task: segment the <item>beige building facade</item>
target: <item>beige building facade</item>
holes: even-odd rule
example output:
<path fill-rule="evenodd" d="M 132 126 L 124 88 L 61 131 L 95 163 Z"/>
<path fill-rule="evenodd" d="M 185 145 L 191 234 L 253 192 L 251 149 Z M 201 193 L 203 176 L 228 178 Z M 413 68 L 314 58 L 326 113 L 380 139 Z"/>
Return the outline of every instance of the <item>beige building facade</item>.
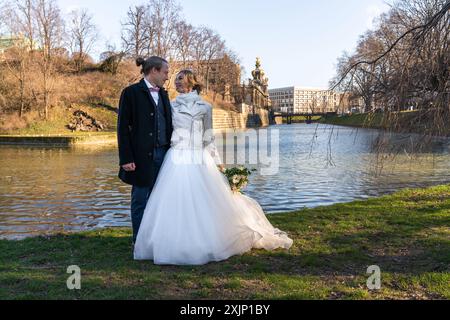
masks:
<path fill-rule="evenodd" d="M 294 87 L 288 87 L 272 89 L 269 90 L 269 94 L 272 104 L 272 110 L 276 112 L 287 113 L 319 113 L 336 112 L 338 111 L 340 102 L 342 95 L 334 91 L 318 88 L 311 88 L 292 86 Z"/>

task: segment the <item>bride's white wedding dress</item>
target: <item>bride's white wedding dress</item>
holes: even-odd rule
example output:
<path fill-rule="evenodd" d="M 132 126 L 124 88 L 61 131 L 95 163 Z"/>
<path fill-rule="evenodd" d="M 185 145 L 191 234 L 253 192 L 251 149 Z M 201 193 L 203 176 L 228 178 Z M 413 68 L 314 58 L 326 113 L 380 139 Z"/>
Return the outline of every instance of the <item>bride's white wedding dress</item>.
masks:
<path fill-rule="evenodd" d="M 262 248 L 270 250 L 278 248 L 291 248 L 292 241 L 285 232 L 273 227 L 267 219 L 261 207 L 255 200 L 239 193 L 233 193 L 226 178 L 215 165 L 221 162 L 215 145 L 212 130 L 212 108 L 194 92 L 179 95 L 172 104 L 174 133 L 171 142 L 171 147 L 167 152 L 154 187 L 147 204 L 137 237 L 134 250 L 134 259 L 139 260 L 153 260 L 154 264 L 199 265 L 212 261 L 220 261 L 235 255 L 244 253 L 254 248 Z"/>

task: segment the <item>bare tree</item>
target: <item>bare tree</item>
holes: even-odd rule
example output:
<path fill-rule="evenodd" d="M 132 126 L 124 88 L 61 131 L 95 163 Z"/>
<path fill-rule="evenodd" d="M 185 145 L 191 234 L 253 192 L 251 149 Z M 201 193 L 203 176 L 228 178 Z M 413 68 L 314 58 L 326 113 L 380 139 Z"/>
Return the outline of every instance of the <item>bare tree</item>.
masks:
<path fill-rule="evenodd" d="M 207 27 L 195 27 L 180 18 L 181 9 L 175 0 L 150 0 L 147 6 L 143 5 L 129 8 L 126 19 L 122 24 L 122 46 L 127 55 L 133 57 L 147 55 L 156 55 L 161 56 L 171 61 L 176 68 L 171 69 L 174 73 L 178 67 L 189 67 L 193 68 L 205 84 L 207 93 L 210 89 L 211 68 L 214 63 L 216 71 L 223 65 L 229 67 L 225 59 L 221 61 L 228 53 L 225 43 L 219 34 Z M 224 96 L 229 89 L 225 91 L 224 76 L 223 79 L 214 79 L 213 89 Z M 230 78 L 234 80 L 240 78 L 240 70 L 232 68 Z M 236 54 L 230 53 L 227 60 L 231 61 L 230 57 L 236 58 Z"/>
<path fill-rule="evenodd" d="M 223 57 L 225 50 L 225 42 L 221 38 L 219 34 L 208 28 L 205 28 L 204 32 L 205 36 L 204 41 L 205 39 L 205 59 L 206 71 L 204 75 L 205 82 L 206 86 L 206 92 L 210 91 L 209 90 L 209 79 L 211 68 L 211 63 L 213 59 L 217 59 Z"/>
<path fill-rule="evenodd" d="M 4 24 L 4 28 L 9 34 L 14 45 L 5 52 L 4 57 L 4 64 L 12 77 L 17 82 L 18 94 L 18 100 L 13 103 L 19 105 L 18 111 L 19 117 L 22 117 L 29 100 L 26 94 L 29 79 L 28 75 L 31 59 L 31 54 L 35 47 L 34 36 L 36 32 L 36 22 L 33 13 L 33 2 L 29 0 L 18 1 L 6 3 L 2 7 L 1 19 Z"/>
<path fill-rule="evenodd" d="M 201 27 L 195 28 L 193 32 L 192 43 L 191 41 L 192 49 L 192 55 L 194 59 L 196 73 L 199 75 L 203 74 L 203 66 L 202 62 L 206 60 L 207 50 L 206 42 L 207 34 L 206 27 L 202 26 Z"/>
<path fill-rule="evenodd" d="M 40 44 L 45 56 L 50 60 L 52 56 L 54 49 L 60 47 L 62 43 L 64 32 L 64 22 L 60 14 L 60 10 L 55 1 L 56 0 L 36 0 L 34 10 L 36 17 L 38 29 L 38 37 Z"/>
<path fill-rule="evenodd" d="M 192 25 L 184 21 L 179 21 L 176 26 L 175 47 L 177 51 L 177 56 L 181 61 L 184 68 L 187 67 L 189 60 L 192 60 L 193 56 L 193 48 L 192 48 L 196 34 L 195 29 Z"/>
<path fill-rule="evenodd" d="M 38 38 L 41 48 L 41 59 L 40 68 L 42 76 L 44 113 L 46 119 L 48 118 L 50 101 L 50 95 L 53 87 L 54 67 L 52 59 L 55 49 L 61 46 L 64 29 L 64 23 L 60 15 L 60 11 L 54 0 L 36 0 L 34 11 L 36 17 L 38 29 Z"/>
<path fill-rule="evenodd" d="M 134 58 L 147 54 L 148 56 L 150 49 L 150 44 L 152 41 L 153 25 L 149 20 L 147 7 L 140 5 L 141 6 L 130 7 L 127 13 L 126 21 L 122 23 L 122 45 L 125 52 Z"/>
<path fill-rule="evenodd" d="M 150 0 L 149 9 L 149 17 L 152 23 L 154 32 L 153 43 L 154 54 L 161 57 L 170 58 L 175 56 L 174 48 L 174 44 L 176 33 L 176 27 L 180 19 L 181 7 L 173 0 Z"/>
<path fill-rule="evenodd" d="M 180 19 L 179 15 L 182 10 L 175 0 L 150 0 L 148 5 L 142 5 L 129 8 L 126 19 L 122 24 L 122 46 L 127 55 L 134 58 L 141 56 L 157 55 L 168 59 L 173 58 L 179 53 L 176 42 Z"/>
<path fill-rule="evenodd" d="M 366 34 L 361 40 L 355 54 L 339 59 L 337 75 L 331 88 L 346 88 L 352 95 L 362 97 L 366 104 L 375 100 L 377 106 L 384 110 L 381 126 L 387 130 L 403 132 L 419 131 L 425 136 L 416 147 L 420 148 L 426 146 L 433 137 L 450 134 L 449 120 L 450 116 L 450 37 L 450 0 L 400 0 L 394 4 L 389 12 L 380 17 L 379 27 L 374 31 Z M 402 112 L 409 108 L 413 108 L 417 111 L 407 114 Z M 379 146 L 384 147 L 384 140 L 379 138 Z"/>
<path fill-rule="evenodd" d="M 24 42 L 12 48 L 8 49 L 5 55 L 5 65 L 8 69 L 10 73 L 13 77 L 18 83 L 18 95 L 19 93 L 18 102 L 19 106 L 18 110 L 18 114 L 21 119 L 24 114 L 26 105 L 28 100 L 26 96 L 26 92 L 28 81 L 28 76 L 30 61 L 30 56 L 28 51 L 28 47 Z"/>
<path fill-rule="evenodd" d="M 82 70 L 88 54 L 97 40 L 97 29 L 92 21 L 92 17 L 87 10 L 83 9 L 84 10 L 72 11 L 70 14 L 70 30 L 69 30 L 71 42 L 72 53 L 78 73 Z"/>
<path fill-rule="evenodd" d="M 28 39 L 29 45 L 29 50 L 31 51 L 35 49 L 36 22 L 35 17 L 33 17 L 33 10 L 34 0 L 16 0 L 16 4 L 19 13 L 16 15 L 18 26 L 19 24 L 22 34 Z"/>

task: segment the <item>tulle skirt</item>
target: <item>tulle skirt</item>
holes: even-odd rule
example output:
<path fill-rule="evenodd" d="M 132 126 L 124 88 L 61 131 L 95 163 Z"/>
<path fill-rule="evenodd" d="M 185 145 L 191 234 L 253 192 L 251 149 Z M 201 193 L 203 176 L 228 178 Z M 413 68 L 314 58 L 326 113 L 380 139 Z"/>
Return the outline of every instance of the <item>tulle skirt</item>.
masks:
<path fill-rule="evenodd" d="M 267 219 L 260 205 L 253 199 L 239 193 L 233 193 L 224 175 L 218 170 L 213 158 L 206 149 L 181 149 L 171 148 L 167 152 L 154 187 L 147 204 L 137 237 L 134 250 L 134 259 L 139 260 L 152 260 L 156 264 L 187 265 L 199 265 L 214 261 L 224 260 L 234 255 L 242 254 L 254 248 L 262 248 L 270 250 L 278 248 L 289 249 L 293 242 L 285 232 L 273 227 Z"/>

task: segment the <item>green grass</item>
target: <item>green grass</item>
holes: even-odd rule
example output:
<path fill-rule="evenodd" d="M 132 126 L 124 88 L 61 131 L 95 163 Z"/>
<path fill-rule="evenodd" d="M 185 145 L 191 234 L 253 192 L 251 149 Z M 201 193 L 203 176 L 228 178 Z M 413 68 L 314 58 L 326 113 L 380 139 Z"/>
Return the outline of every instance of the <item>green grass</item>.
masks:
<path fill-rule="evenodd" d="M 19 241 L 0 240 L 0 299 L 450 299 L 450 184 L 424 189 L 411 189 L 401 191 L 389 196 L 269 216 L 270 221 L 276 226 L 288 232 L 295 242 L 289 251 L 281 250 L 270 251 L 254 250 L 241 256 L 235 256 L 226 261 L 199 266 L 154 266 L 151 261 L 136 261 L 132 260 L 131 233 L 129 228 L 104 229 L 81 233 L 32 238 Z M 378 265 L 381 270 L 381 290 L 368 290 L 366 286 L 367 277 L 366 270 L 369 265 Z M 81 290 L 67 290 L 66 281 L 69 276 L 66 272 L 69 265 L 78 265 L 81 269 Z"/>
<path fill-rule="evenodd" d="M 450 126 L 447 125 L 448 121 L 444 112 L 437 113 L 436 111 L 417 110 L 413 111 L 390 112 L 386 113 L 367 113 L 337 116 L 332 116 L 324 117 L 318 121 L 320 123 L 347 126 L 368 128 L 381 129 L 397 132 L 419 133 L 446 136 L 450 136 Z"/>
<path fill-rule="evenodd" d="M 305 122 L 307 119 L 307 117 L 305 116 L 293 116 L 292 119 L 293 122 Z M 311 117 L 312 122 L 313 121 L 317 121 L 321 119 L 323 117 L 321 116 L 315 116 Z M 283 122 L 285 122 L 288 120 L 284 118 L 283 117 Z"/>
<path fill-rule="evenodd" d="M 383 113 L 364 113 L 362 114 L 356 114 L 340 116 L 333 116 L 323 117 L 318 121 L 321 123 L 337 125 L 350 126 L 357 127 L 378 128 L 382 128 Z"/>

